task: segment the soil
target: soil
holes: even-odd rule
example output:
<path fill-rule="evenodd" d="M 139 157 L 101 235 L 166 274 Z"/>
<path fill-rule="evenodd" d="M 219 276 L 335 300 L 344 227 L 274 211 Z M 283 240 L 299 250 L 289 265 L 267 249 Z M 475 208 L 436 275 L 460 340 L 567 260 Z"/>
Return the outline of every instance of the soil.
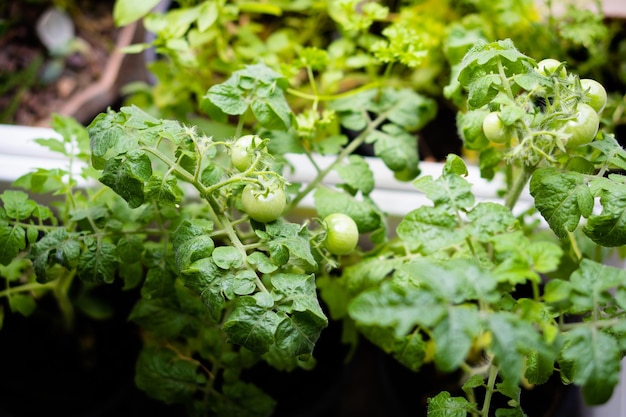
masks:
<path fill-rule="evenodd" d="M 73 112 L 83 107 L 83 103 L 77 103 L 75 97 L 82 94 L 83 102 L 88 103 L 92 101 L 86 94 L 88 90 L 107 76 L 107 67 L 116 48 L 116 41 L 122 29 L 115 27 L 112 15 L 114 1 L 75 0 L 67 3 L 73 5 L 66 12 L 74 23 L 75 32 L 80 48 L 63 56 L 54 56 L 46 48 L 37 35 L 35 28 L 38 20 L 52 5 L 52 1 L 22 1 L 10 0 L 7 4 L 0 6 L 0 123 L 25 125 L 30 126 L 47 125 L 51 114 L 55 113 L 76 116 Z M 88 108 L 92 113 L 102 109 L 92 109 L 93 105 Z M 93 115 L 88 114 L 80 117 L 87 119 Z"/>

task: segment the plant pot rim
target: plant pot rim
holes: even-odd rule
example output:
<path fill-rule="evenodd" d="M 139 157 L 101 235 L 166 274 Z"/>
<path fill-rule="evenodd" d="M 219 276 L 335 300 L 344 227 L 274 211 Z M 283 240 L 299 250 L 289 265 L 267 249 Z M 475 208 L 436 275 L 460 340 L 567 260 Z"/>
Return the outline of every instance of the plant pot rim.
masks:
<path fill-rule="evenodd" d="M 35 142 L 36 138 L 60 138 L 59 134 L 49 127 L 41 127 L 0 124 L 0 182 L 10 183 L 19 177 L 37 168 L 61 168 L 66 160 L 63 155 L 53 152 Z M 391 216 L 401 216 L 418 207 L 432 204 L 425 194 L 417 190 L 410 181 L 401 182 L 394 178 L 393 173 L 386 167 L 381 159 L 374 157 L 364 157 L 374 175 L 376 187 L 371 196 L 385 213 Z M 503 181 L 498 176 L 493 182 L 480 177 L 480 169 L 471 162 L 467 162 L 468 173 L 467 179 L 473 186 L 472 191 L 479 201 L 502 201 L 497 192 L 503 187 Z M 292 167 L 298 167 L 286 173 L 287 181 L 305 184 L 316 176 L 316 169 L 313 164 L 304 154 L 289 154 L 285 156 Z M 429 175 L 435 178 L 440 177 L 444 163 L 438 162 L 420 161 L 421 176 Z M 314 159 L 319 168 L 323 169 L 334 161 L 334 156 L 315 155 Z M 325 184 L 332 185 L 340 184 L 342 180 L 336 172 L 332 171 L 325 179 Z M 533 201 L 526 190 L 521 197 L 520 211 L 528 208 Z M 313 198 L 310 194 L 301 203 L 302 208 L 314 208 Z M 85 165 L 81 162 L 74 167 L 77 173 Z M 85 180 L 78 185 L 86 185 Z"/>

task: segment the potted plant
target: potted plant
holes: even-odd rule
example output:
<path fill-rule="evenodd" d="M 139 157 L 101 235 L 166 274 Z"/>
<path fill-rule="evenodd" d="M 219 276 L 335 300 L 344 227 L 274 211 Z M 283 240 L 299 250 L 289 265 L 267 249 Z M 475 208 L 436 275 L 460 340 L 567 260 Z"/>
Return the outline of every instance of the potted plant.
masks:
<path fill-rule="evenodd" d="M 312 409 L 324 398 L 335 407 L 333 387 L 351 379 L 343 360 L 351 355 L 358 361 L 364 345 L 416 372 L 434 370 L 452 376 L 413 412 L 435 415 L 524 415 L 526 389 L 554 379 L 579 386 L 588 404 L 606 402 L 619 378 L 626 271 L 606 265 L 607 255 L 624 243 L 622 211 L 624 153 L 613 135 L 598 128 L 605 101 L 604 90 L 558 61 L 530 58 L 508 40 L 457 42 L 454 75 L 446 93 L 460 103 L 457 123 L 466 150 L 480 154 L 478 167 L 469 167 L 461 156 L 452 154 L 429 175 L 417 154 L 414 135 L 435 117 L 435 101 L 389 78 L 328 96 L 319 94 L 319 75 L 330 66 L 327 53 L 318 47 L 301 50 L 297 64 L 309 83 L 308 93 L 294 87 L 289 78 L 264 63 L 242 65 L 204 91 L 198 105 L 212 120 L 200 127 L 169 118 L 157 117 L 131 105 L 99 114 L 86 129 L 64 117 L 54 118 L 60 137 L 38 141 L 71 161 L 69 168 L 40 169 L 24 176 L 0 195 L 1 275 L 8 285 L 1 293 L 9 311 L 30 315 L 38 302 L 55 297 L 69 325 L 77 315 L 107 316 L 98 311 L 127 313 L 141 347 L 134 382 L 153 399 L 183 406 L 189 415 L 296 415 L 284 402 Z M 382 176 L 421 196 L 421 202 L 398 212 L 381 208 L 393 189 L 377 187 Z M 464 176 L 477 168 L 498 192 L 481 196 Z M 365 144 L 372 144 L 377 158 L 368 158 L 355 153 Z M 57 200 L 48 204 L 36 199 L 36 194 L 53 192 Z M 303 385 L 312 375 L 324 378 L 315 385 Z M 119 285 L 113 295 L 98 292 Z M 226 135 L 214 126 L 231 126 Z M 379 375 L 392 375 L 386 366 Z"/>

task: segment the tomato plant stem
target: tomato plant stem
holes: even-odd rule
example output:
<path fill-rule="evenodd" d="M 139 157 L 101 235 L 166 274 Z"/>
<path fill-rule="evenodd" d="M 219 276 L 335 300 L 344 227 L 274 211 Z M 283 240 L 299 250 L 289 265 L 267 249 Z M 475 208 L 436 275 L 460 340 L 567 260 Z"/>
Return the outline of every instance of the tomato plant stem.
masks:
<path fill-rule="evenodd" d="M 492 363 L 489 370 L 489 375 L 486 387 L 485 397 L 483 402 L 483 406 L 480 414 L 484 417 L 488 417 L 489 415 L 491 399 L 495 389 L 494 389 L 497 376 L 499 371 L 497 366 Z"/>
<path fill-rule="evenodd" d="M 364 142 L 368 135 L 380 125 L 387 117 L 387 112 L 381 114 L 375 119 L 369 122 L 368 126 L 339 153 L 334 161 L 325 168 L 319 172 L 317 176 L 308 184 L 306 188 L 297 195 L 288 205 L 287 212 L 297 206 L 299 202 L 320 184 L 323 180 L 343 159 L 351 154 Z"/>
<path fill-rule="evenodd" d="M 531 177 L 536 167 L 524 166 L 518 177 L 516 178 L 511 187 L 505 198 L 505 203 L 506 207 L 512 210 L 515 206 L 524 188 Z"/>

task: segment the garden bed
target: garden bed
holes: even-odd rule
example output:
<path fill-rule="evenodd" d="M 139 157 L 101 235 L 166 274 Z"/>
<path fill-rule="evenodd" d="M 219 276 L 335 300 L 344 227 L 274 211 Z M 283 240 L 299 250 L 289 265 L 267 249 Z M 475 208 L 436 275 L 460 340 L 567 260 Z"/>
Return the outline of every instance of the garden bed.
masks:
<path fill-rule="evenodd" d="M 80 122 L 87 122 L 96 114 L 118 99 L 121 85 L 132 80 L 145 79 L 145 65 L 136 65 L 142 55 L 124 55 L 119 49 L 141 39 L 144 32 L 139 24 L 132 24 L 119 29 L 115 27 L 112 15 L 114 1 L 95 2 L 87 0 L 76 0 L 66 12 L 53 8 L 50 3 L 12 2 L 3 7 L 7 17 L 0 33 L 0 122 L 31 126 L 48 126 L 51 113 L 76 117 Z M 51 40 L 73 33 L 73 38 L 68 44 L 55 51 L 46 46 L 43 32 L 52 33 Z"/>

